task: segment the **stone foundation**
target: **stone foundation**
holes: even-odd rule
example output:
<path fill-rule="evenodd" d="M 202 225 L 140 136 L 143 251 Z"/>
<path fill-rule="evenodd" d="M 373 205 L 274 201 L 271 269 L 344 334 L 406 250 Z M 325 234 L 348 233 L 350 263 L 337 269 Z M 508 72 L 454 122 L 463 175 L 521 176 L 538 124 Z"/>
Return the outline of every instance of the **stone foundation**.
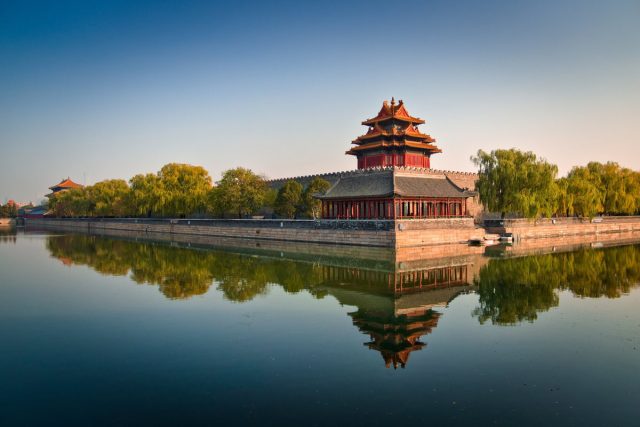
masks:
<path fill-rule="evenodd" d="M 260 240 L 298 242 L 391 248 L 397 248 L 430 245 L 442 245 L 456 243 L 466 243 L 470 238 L 484 235 L 483 231 L 474 227 L 473 218 L 387 221 L 363 220 L 338 221 L 332 220 L 214 220 L 123 219 L 90 218 L 92 219 L 27 219 L 27 226 L 45 227 L 50 229 L 75 230 L 99 233 L 106 230 L 117 230 L 132 233 L 161 233 L 171 235 L 183 235 Z"/>
<path fill-rule="evenodd" d="M 540 219 L 535 221 L 523 219 L 511 219 L 488 221 L 486 229 L 488 233 L 496 233 L 500 234 L 511 233 L 516 241 L 523 240 L 545 238 L 562 238 L 572 236 L 583 236 L 615 233 L 640 232 L 640 217 L 631 216 L 627 217 L 598 217 L 591 220 L 587 219 L 575 218 Z"/>

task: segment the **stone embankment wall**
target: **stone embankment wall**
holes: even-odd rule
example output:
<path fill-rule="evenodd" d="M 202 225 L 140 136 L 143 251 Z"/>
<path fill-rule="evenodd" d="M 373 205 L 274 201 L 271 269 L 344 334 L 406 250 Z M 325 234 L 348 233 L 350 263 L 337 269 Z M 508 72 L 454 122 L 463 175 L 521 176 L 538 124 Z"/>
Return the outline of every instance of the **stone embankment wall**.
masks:
<path fill-rule="evenodd" d="M 330 223 L 322 221 L 253 220 L 169 220 L 128 219 L 44 219 L 39 221 L 31 220 L 31 224 L 49 227 L 71 229 L 76 228 L 94 232 L 105 230 L 120 230 L 134 232 L 186 235 L 211 236 L 229 238 L 245 238 L 257 240 L 280 240 L 296 242 L 306 242 L 386 247 L 393 246 L 393 224 L 386 221 L 334 221 Z"/>
<path fill-rule="evenodd" d="M 509 219 L 487 222 L 486 229 L 488 233 L 512 233 L 515 241 L 529 239 L 594 235 L 613 233 L 623 233 L 640 231 L 640 217 L 634 216 L 630 217 L 598 217 L 591 220 L 587 219 L 575 218 L 540 219 L 536 221 L 523 219 Z"/>
<path fill-rule="evenodd" d="M 222 220 L 119 219 L 94 218 L 90 219 L 29 219 L 27 225 L 57 229 L 99 232 L 106 230 L 117 230 L 135 233 L 161 233 L 174 235 L 212 236 L 226 238 L 240 238 L 256 240 L 277 240 L 284 241 L 396 248 L 400 247 L 462 243 L 473 237 L 484 234 L 476 229 L 471 218 L 459 219 L 406 220 L 398 221 L 354 220 L 345 221 L 327 220 Z"/>
<path fill-rule="evenodd" d="M 483 229 L 476 227 L 472 218 L 452 218 L 448 219 L 432 219 L 400 220 L 396 221 L 396 231 L 395 235 L 397 248 L 426 246 L 435 245 L 442 245 L 454 243 L 467 243 L 470 239 L 483 237 L 485 233 Z"/>
<path fill-rule="evenodd" d="M 628 232 L 602 233 L 597 234 L 564 236 L 559 238 L 551 238 L 529 239 L 519 241 L 518 243 L 504 248 L 505 256 L 525 256 L 561 252 L 569 252 L 585 248 L 597 248 L 633 244 L 640 244 L 640 231 L 630 231 Z"/>

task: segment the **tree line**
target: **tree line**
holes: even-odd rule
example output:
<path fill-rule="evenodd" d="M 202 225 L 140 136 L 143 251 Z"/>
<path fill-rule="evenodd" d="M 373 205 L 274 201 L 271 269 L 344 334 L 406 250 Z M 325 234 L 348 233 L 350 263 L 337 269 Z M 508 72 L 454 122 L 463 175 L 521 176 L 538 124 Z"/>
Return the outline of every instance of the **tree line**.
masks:
<path fill-rule="evenodd" d="M 18 209 L 16 204 L 14 203 L 7 203 L 3 205 L 0 205 L 0 218 L 14 218 L 16 217 L 18 213 Z"/>
<path fill-rule="evenodd" d="M 171 163 L 162 167 L 157 173 L 137 174 L 128 181 L 121 179 L 111 179 L 98 182 L 93 185 L 59 192 L 49 197 L 49 209 L 55 216 L 66 217 L 232 217 L 242 218 L 269 210 L 283 218 L 315 218 L 319 216 L 320 201 L 314 198 L 314 194 L 325 192 L 330 187 L 327 181 L 317 177 L 305 188 L 296 181 L 288 181 L 277 191 L 270 188 L 265 178 L 247 169 L 240 167 L 223 172 L 221 179 L 214 184 L 208 172 L 203 167 L 186 164 Z"/>
<path fill-rule="evenodd" d="M 514 149 L 500 149 L 488 153 L 481 150 L 471 159 L 479 168 L 479 177 L 476 187 L 481 201 L 488 211 L 501 213 L 503 219 L 507 214 L 532 218 L 563 216 L 575 216 L 591 218 L 599 214 L 608 215 L 629 215 L 640 214 L 640 172 L 625 168 L 614 162 L 601 163 L 592 161 L 585 166 L 575 166 L 566 177 L 557 178 L 558 170 L 557 166 L 539 158 L 533 152 L 524 152 Z"/>

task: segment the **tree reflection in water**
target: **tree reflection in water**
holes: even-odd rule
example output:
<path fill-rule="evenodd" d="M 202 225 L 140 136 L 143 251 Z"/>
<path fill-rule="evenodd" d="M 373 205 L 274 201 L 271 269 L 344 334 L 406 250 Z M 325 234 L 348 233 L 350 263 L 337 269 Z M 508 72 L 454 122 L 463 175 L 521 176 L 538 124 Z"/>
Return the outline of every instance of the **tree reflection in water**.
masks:
<path fill-rule="evenodd" d="M 5 243 L 11 243 L 15 244 L 17 241 L 17 232 L 15 227 L 11 226 L 0 226 L 0 244 Z"/>
<path fill-rule="evenodd" d="M 85 235 L 49 236 L 47 243 L 47 247 L 51 254 L 68 265 L 87 265 L 102 274 L 123 276 L 128 275 L 135 283 L 158 285 L 162 294 L 171 299 L 182 299 L 206 293 L 214 281 L 218 283 L 218 288 L 228 300 L 238 302 L 248 301 L 266 292 L 270 283 L 281 285 L 286 292 L 294 293 L 306 289 L 315 294 L 310 288 L 321 281 L 321 271 L 317 265 L 276 259 L 255 257 L 219 251 L 197 250 L 160 244 L 146 243 Z"/>
<path fill-rule="evenodd" d="M 640 246 L 621 246 L 602 249 L 582 249 L 574 252 L 529 256 L 520 258 L 492 260 L 482 268 L 474 280 L 479 296 L 479 306 L 473 312 L 482 324 L 489 320 L 495 324 L 509 325 L 524 321 L 534 322 L 538 314 L 558 305 L 558 291 L 568 290 L 578 297 L 598 298 L 602 297 L 617 298 L 627 293 L 640 283 Z"/>
<path fill-rule="evenodd" d="M 217 250 L 199 250 L 156 243 L 140 242 L 86 235 L 64 235 L 48 237 L 47 247 L 52 255 L 68 265 L 86 265 L 103 274 L 129 276 L 135 283 L 157 285 L 166 298 L 181 299 L 204 294 L 214 282 L 227 300 L 244 303 L 267 293 L 270 285 L 278 285 L 289 294 L 305 290 L 318 299 L 330 294 L 344 305 L 357 307 L 356 311 L 349 313 L 356 327 L 372 339 L 364 345 L 381 353 L 387 367 L 405 367 L 410 353 L 426 346 L 419 338 L 432 332 L 442 315 L 433 308 L 445 306 L 459 294 L 476 290 L 480 303 L 473 313 L 482 324 L 490 320 L 493 324 L 509 325 L 524 321 L 534 322 L 538 314 L 559 304 L 558 291 L 568 290 L 578 297 L 620 297 L 640 282 L 640 246 L 626 246 L 595 250 L 587 249 L 574 252 L 490 260 L 472 279 L 469 265 L 446 266 L 414 271 L 390 271 L 336 266 L 261 256 L 252 256 Z"/>

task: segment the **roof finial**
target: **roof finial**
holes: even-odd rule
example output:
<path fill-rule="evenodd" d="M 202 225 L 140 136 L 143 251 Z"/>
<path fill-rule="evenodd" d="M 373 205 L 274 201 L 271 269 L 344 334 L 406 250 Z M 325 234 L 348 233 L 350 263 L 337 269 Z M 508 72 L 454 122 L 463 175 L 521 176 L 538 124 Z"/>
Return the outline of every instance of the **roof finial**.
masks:
<path fill-rule="evenodd" d="M 392 97 L 391 104 L 392 106 L 395 105 L 395 101 L 394 97 Z"/>

